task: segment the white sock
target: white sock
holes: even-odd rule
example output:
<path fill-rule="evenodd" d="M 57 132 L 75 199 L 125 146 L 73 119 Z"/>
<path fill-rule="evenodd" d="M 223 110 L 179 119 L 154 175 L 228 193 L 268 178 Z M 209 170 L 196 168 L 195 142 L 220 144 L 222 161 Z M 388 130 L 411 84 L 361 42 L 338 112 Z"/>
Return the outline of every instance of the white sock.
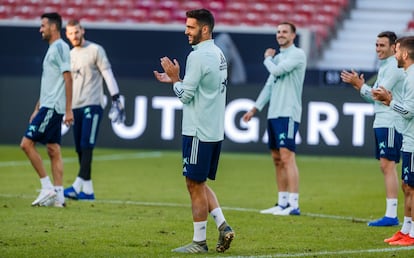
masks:
<path fill-rule="evenodd" d="M 93 187 L 92 180 L 84 180 L 83 182 L 82 191 L 86 194 L 93 194 L 94 192 Z"/>
<path fill-rule="evenodd" d="M 408 234 L 411 230 L 412 226 L 412 222 L 411 217 L 404 216 L 404 219 L 402 227 L 400 231 L 404 234 Z"/>
<path fill-rule="evenodd" d="M 289 203 L 291 207 L 295 209 L 299 207 L 298 198 L 299 200 L 299 194 L 297 193 L 289 193 Z"/>
<path fill-rule="evenodd" d="M 410 232 L 409 231 L 409 236 L 412 238 L 414 238 L 414 227 L 412 226 L 411 227 Z M 412 225 L 414 225 L 414 221 L 412 220 L 411 219 L 411 224 Z"/>
<path fill-rule="evenodd" d="M 82 178 L 78 177 L 77 176 L 73 184 L 72 185 L 72 186 L 74 189 L 76 193 L 80 193 L 82 189 L 82 187 L 84 180 Z"/>
<path fill-rule="evenodd" d="M 207 221 L 203 221 L 199 222 L 193 222 L 194 230 L 193 241 L 197 242 L 206 241 L 206 235 Z"/>
<path fill-rule="evenodd" d="M 397 217 L 397 211 L 398 203 L 398 199 L 391 198 L 387 198 L 386 201 L 386 211 L 385 216 L 388 217 L 393 218 Z"/>
<path fill-rule="evenodd" d="M 210 212 L 210 215 L 214 218 L 217 228 L 219 228 L 223 222 L 225 222 L 224 214 L 223 213 L 221 208 L 219 207 L 217 208 L 216 208 Z"/>
<path fill-rule="evenodd" d="M 289 193 L 287 192 L 278 192 L 278 205 L 281 206 L 286 207 L 288 203 Z"/>
<path fill-rule="evenodd" d="M 63 186 L 55 186 L 54 188 L 57 194 L 57 200 L 56 198 L 57 202 L 58 202 L 62 204 L 65 202 L 64 195 L 63 189 L 64 190 Z"/>
<path fill-rule="evenodd" d="M 54 188 L 52 183 L 49 177 L 47 175 L 46 177 L 40 178 L 41 185 L 42 189 L 52 189 Z"/>

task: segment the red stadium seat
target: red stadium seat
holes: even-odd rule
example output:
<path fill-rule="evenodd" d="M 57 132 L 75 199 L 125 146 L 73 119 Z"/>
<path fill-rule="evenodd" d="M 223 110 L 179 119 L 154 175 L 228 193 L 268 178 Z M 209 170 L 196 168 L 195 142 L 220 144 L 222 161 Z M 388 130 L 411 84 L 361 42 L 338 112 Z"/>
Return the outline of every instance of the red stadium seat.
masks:
<path fill-rule="evenodd" d="M 340 18 L 342 15 L 342 9 L 340 6 L 333 4 L 324 4 L 320 6 L 319 5 L 317 12 L 323 14 L 327 14 L 333 16 L 336 20 L 336 18 Z"/>
<path fill-rule="evenodd" d="M 343 8 L 347 8 L 349 5 L 349 1 L 347 0 L 324 0 L 326 4 L 334 4 L 339 6 Z"/>
<path fill-rule="evenodd" d="M 184 24 L 186 20 L 186 10 L 178 9 L 180 10 L 174 10 L 172 13 L 172 19 L 173 21 L 178 23 L 178 22 L 182 24 Z"/>
<path fill-rule="evenodd" d="M 126 15 L 126 9 L 120 8 L 107 8 L 104 14 L 104 20 L 111 22 L 123 22 L 128 21 L 128 19 Z"/>
<path fill-rule="evenodd" d="M 186 11 L 200 8 L 204 7 L 204 5 L 202 1 L 178 1 L 179 3 L 177 8 L 181 9 Z"/>
<path fill-rule="evenodd" d="M 3 5 L 1 5 L 0 8 L 0 19 L 8 19 L 13 18 L 13 11 L 11 6 Z"/>
<path fill-rule="evenodd" d="M 20 6 L 14 6 L 16 7 L 12 8 L 13 12 L 13 18 L 21 19 L 26 20 L 39 19 L 41 12 L 38 12 L 38 11 L 37 7 L 33 6 L 24 5 Z"/>
<path fill-rule="evenodd" d="M 311 21 L 312 24 L 318 24 L 327 25 L 331 28 L 334 28 L 336 24 L 336 21 L 334 16 L 328 14 L 326 14 L 317 13 L 312 16 Z"/>
<path fill-rule="evenodd" d="M 118 1 L 113 1 L 113 6 L 119 8 L 125 9 L 125 10 L 129 9 L 133 9 L 135 6 L 135 1 L 133 0 L 116 0 Z"/>
<path fill-rule="evenodd" d="M 267 13 L 262 17 L 263 21 L 263 25 L 268 26 L 276 26 L 280 23 L 284 21 L 288 20 L 288 15 L 287 15 L 284 13 L 279 13 L 269 12 L 271 13 Z"/>
<path fill-rule="evenodd" d="M 241 25 L 255 26 L 259 26 L 263 24 L 262 15 L 263 17 L 262 13 L 256 12 L 244 12 L 239 15 L 239 20 L 240 18 Z"/>
<path fill-rule="evenodd" d="M 258 1 L 260 2 L 251 3 L 251 5 L 249 7 L 249 11 L 258 12 L 260 12 L 264 14 L 271 10 L 271 3 L 269 3 L 262 1 L 263 2 Z"/>
<path fill-rule="evenodd" d="M 216 17 L 216 23 L 222 25 L 238 25 L 240 22 L 239 12 L 234 12 L 226 11 L 218 14 L 218 17 Z"/>
<path fill-rule="evenodd" d="M 294 2 L 279 2 L 271 6 L 271 11 L 281 12 L 285 12 L 286 14 L 290 13 L 294 10 L 295 4 Z"/>
<path fill-rule="evenodd" d="M 321 24 L 312 24 L 308 26 L 309 29 L 315 33 L 316 39 L 316 44 L 317 48 L 323 47 L 322 46 L 324 41 L 328 39 L 330 35 L 330 30 L 329 26 Z"/>
<path fill-rule="evenodd" d="M 135 1 L 135 8 L 140 9 L 144 9 L 148 10 L 155 9 L 157 6 L 157 2 L 153 0 L 138 0 L 140 1 Z"/>
<path fill-rule="evenodd" d="M 274 26 L 283 21 L 292 21 L 299 27 L 307 27 L 316 33 L 318 44 L 322 45 L 323 41 L 330 37 L 335 30 L 338 22 L 341 20 L 350 4 L 349 0 L 259 0 L 214 0 L 208 1 L 196 0 L 192 1 L 184 0 L 93 0 L 87 1 L 83 0 L 0 0 L 0 19 L 37 19 L 41 12 L 52 11 L 60 11 L 65 21 L 74 18 L 97 22 L 101 21 L 139 23 L 153 22 L 158 23 L 184 23 L 186 18 L 185 13 L 189 10 L 201 8 L 206 8 L 211 10 L 215 16 L 217 25 L 238 26 L 242 25 L 255 26 Z M 407 25 L 407 29 L 414 29 L 414 20 Z"/>
<path fill-rule="evenodd" d="M 149 11 L 146 9 L 127 9 L 124 15 L 125 15 L 127 21 L 135 23 L 141 23 L 148 22 L 149 20 Z"/>
<path fill-rule="evenodd" d="M 244 12 L 249 9 L 249 6 L 247 2 L 237 1 L 231 1 L 226 4 L 226 10 L 232 12 Z"/>
<path fill-rule="evenodd" d="M 88 21 L 92 21 L 93 22 L 103 20 L 103 17 L 105 9 L 103 8 L 92 7 L 90 8 L 86 8 L 82 9 L 82 13 L 81 14 L 82 20 Z"/>
<path fill-rule="evenodd" d="M 318 8 L 318 5 L 311 3 L 307 3 L 303 4 L 296 4 L 294 7 L 294 12 L 304 12 L 312 14 L 316 12 Z"/>
<path fill-rule="evenodd" d="M 208 1 L 207 5 L 206 3 L 206 8 L 207 8 L 213 12 L 217 11 L 221 11 L 225 9 L 225 5 L 224 1 Z"/>
<path fill-rule="evenodd" d="M 173 16 L 172 15 L 172 11 L 164 9 L 159 9 L 157 10 L 151 10 L 149 14 L 149 22 L 160 23 L 166 23 L 171 22 Z"/>
<path fill-rule="evenodd" d="M 407 30 L 414 30 L 414 19 L 410 21 L 409 22 L 407 25 Z"/>
<path fill-rule="evenodd" d="M 63 19 L 65 20 L 78 19 L 82 19 L 82 14 L 81 16 L 82 10 L 82 8 L 80 7 L 69 7 L 67 8 L 63 8 L 60 12 L 62 16 Z"/>
<path fill-rule="evenodd" d="M 296 26 L 301 27 L 305 27 L 309 25 L 311 20 L 311 14 L 307 13 L 294 13 L 289 16 L 288 15 L 288 20 L 289 20 L 295 24 Z"/>
<path fill-rule="evenodd" d="M 163 9 L 170 10 L 172 11 L 176 9 L 176 5 L 177 5 L 176 1 L 172 0 L 166 0 L 159 2 L 157 6 L 158 9 Z"/>

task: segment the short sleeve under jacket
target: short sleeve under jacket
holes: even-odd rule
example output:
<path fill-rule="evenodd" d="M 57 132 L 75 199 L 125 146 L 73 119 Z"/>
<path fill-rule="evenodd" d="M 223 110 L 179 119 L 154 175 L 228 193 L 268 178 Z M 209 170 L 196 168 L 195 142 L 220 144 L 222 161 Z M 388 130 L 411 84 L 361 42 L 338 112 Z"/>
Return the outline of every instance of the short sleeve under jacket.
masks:
<path fill-rule="evenodd" d="M 50 45 L 46 54 L 43 61 L 43 68 L 41 80 L 40 101 L 40 107 L 54 108 L 58 114 L 64 114 L 66 109 L 66 103 L 65 82 L 63 76 L 64 72 L 70 71 L 70 49 L 67 43 L 65 43 L 62 39 L 58 39 Z"/>

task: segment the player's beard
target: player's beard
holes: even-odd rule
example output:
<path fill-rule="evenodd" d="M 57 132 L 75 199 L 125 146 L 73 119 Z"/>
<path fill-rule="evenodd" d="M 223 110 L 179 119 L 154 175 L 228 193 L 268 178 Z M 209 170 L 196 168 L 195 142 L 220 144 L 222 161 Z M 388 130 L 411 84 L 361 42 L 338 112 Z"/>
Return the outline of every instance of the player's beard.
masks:
<path fill-rule="evenodd" d="M 83 42 L 83 38 L 79 38 L 81 39 L 75 41 L 75 40 L 71 42 L 73 46 L 74 47 L 78 47 L 82 46 Z"/>
<path fill-rule="evenodd" d="M 41 35 L 43 40 L 49 42 L 50 38 L 51 38 L 50 33 L 41 32 L 43 33 Z"/>
<path fill-rule="evenodd" d="M 398 68 L 403 68 L 404 66 L 404 61 L 399 58 L 397 58 L 397 64 Z"/>
<path fill-rule="evenodd" d="M 192 45 L 196 45 L 200 43 L 202 38 L 202 33 L 200 29 L 197 34 L 193 36 L 192 37 L 192 41 L 189 43 Z"/>
<path fill-rule="evenodd" d="M 277 40 L 280 47 L 284 47 L 289 45 L 290 42 L 289 41 L 287 38 L 278 38 L 278 40 Z"/>

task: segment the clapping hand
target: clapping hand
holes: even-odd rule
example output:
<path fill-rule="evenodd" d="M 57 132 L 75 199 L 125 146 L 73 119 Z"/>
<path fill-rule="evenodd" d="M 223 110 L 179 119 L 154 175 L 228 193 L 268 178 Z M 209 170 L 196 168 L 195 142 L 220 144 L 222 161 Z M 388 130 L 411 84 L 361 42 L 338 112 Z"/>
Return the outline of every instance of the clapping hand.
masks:
<path fill-rule="evenodd" d="M 380 101 L 385 105 L 389 106 L 393 98 L 391 92 L 382 86 L 372 90 L 372 94 L 374 99 L 378 101 Z"/>

